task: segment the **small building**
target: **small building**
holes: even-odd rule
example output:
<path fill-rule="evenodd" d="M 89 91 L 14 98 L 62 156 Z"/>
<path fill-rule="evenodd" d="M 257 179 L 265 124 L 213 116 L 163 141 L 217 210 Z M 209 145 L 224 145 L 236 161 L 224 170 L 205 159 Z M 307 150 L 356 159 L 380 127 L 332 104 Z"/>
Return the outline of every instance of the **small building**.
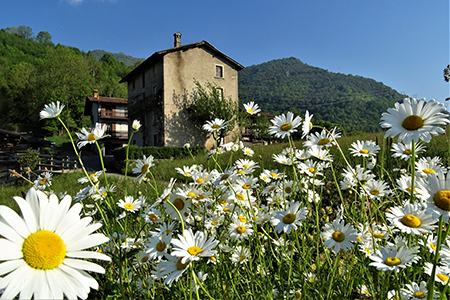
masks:
<path fill-rule="evenodd" d="M 214 145 L 214 141 L 205 132 L 201 132 L 190 123 L 186 111 L 187 106 L 196 94 L 195 80 L 203 85 L 209 82 L 217 86 L 224 97 L 238 101 L 238 73 L 244 67 L 217 49 L 207 41 L 203 41 L 189 44 L 181 45 L 181 35 L 178 31 L 174 36 L 174 47 L 156 52 L 123 78 L 120 82 L 128 82 L 128 108 L 130 125 L 135 119 L 140 121 L 142 125 L 140 131 L 134 134 L 131 143 L 141 146 L 182 146 L 187 143 L 194 145 L 206 145 L 209 149 Z"/>
<path fill-rule="evenodd" d="M 121 98 L 103 97 L 98 95 L 98 90 L 93 90 L 93 96 L 86 97 L 85 113 L 84 114 L 91 117 L 91 128 L 95 127 L 95 123 L 107 124 L 107 133 L 110 137 L 98 141 L 105 145 L 105 153 L 108 154 L 117 147 L 122 147 L 128 143 L 128 100 Z"/>

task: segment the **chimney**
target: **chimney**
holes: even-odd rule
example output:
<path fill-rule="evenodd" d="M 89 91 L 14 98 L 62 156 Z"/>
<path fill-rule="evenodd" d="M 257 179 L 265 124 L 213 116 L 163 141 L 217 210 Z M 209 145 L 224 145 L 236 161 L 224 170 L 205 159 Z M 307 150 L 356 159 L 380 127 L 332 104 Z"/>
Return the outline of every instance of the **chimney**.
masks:
<path fill-rule="evenodd" d="M 95 99 L 98 99 L 98 90 L 94 89 L 96 90 L 93 90 L 93 95 Z"/>
<path fill-rule="evenodd" d="M 178 47 L 181 46 L 181 35 L 183 35 L 179 32 L 177 32 L 173 35 L 174 37 L 174 47 Z"/>

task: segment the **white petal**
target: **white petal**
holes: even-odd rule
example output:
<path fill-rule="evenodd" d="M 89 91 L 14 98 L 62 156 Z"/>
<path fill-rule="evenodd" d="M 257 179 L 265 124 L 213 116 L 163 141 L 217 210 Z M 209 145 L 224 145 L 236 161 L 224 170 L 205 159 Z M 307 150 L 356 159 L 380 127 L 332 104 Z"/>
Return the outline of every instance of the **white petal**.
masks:
<path fill-rule="evenodd" d="M 72 258 L 77 258 L 92 259 L 96 259 L 108 261 L 111 261 L 111 258 L 105 254 L 93 251 L 72 251 L 66 253 L 66 256 Z"/>
<path fill-rule="evenodd" d="M 62 264 L 59 267 L 65 274 L 74 278 L 83 284 L 83 286 L 87 287 L 86 292 L 86 293 L 89 292 L 89 287 L 93 288 L 94 289 L 98 289 L 98 284 L 94 278 L 92 276 L 85 272 L 81 270 L 75 269 L 71 267 L 66 266 Z"/>
<path fill-rule="evenodd" d="M 26 264 L 23 260 L 19 259 L 17 260 L 11 260 L 4 262 L 0 264 L 0 276 L 9 273 L 14 270 L 18 268 L 24 264 Z"/>
<path fill-rule="evenodd" d="M 24 280 L 24 278 L 29 278 L 30 274 L 29 270 L 30 268 L 25 264 L 24 264 L 13 272 L 4 277 L 0 281 L 0 288 L 6 287 L 0 299 L 12 299 L 21 291 L 28 290 L 32 287 L 29 281 Z"/>
<path fill-rule="evenodd" d="M 30 232 L 36 232 L 38 229 L 38 225 L 36 216 L 39 215 L 35 213 L 35 212 L 28 201 L 27 201 L 22 198 L 18 197 L 14 197 L 14 199 L 18 205 L 21 211 L 26 224 L 27 225 Z"/>
<path fill-rule="evenodd" d="M 22 245 L 24 238 L 19 235 L 11 226 L 0 221 L 0 231 L 2 236 L 7 239 L 19 245 Z"/>
<path fill-rule="evenodd" d="M 2 249 L 2 252 L 0 257 L 0 261 L 12 260 L 13 259 L 19 259 L 23 257 L 21 246 L 22 248 L 22 246 L 5 239 L 0 239 L 0 249 Z"/>
<path fill-rule="evenodd" d="M 56 234 L 60 235 L 66 231 L 67 229 L 80 220 L 80 216 L 79 215 L 82 208 L 82 205 L 79 203 L 75 203 L 70 209 L 65 216 L 64 221 L 60 222 L 58 226 L 55 231 Z"/>
<path fill-rule="evenodd" d="M 63 263 L 65 265 L 76 269 L 90 271 L 99 273 L 103 274 L 105 272 L 104 268 L 99 265 L 96 264 L 88 261 L 74 259 L 66 258 Z"/>
<path fill-rule="evenodd" d="M 0 207 L 0 214 L 3 218 L 5 222 L 19 234 L 24 238 L 27 238 L 30 234 L 30 232 L 23 219 L 14 211 L 10 208 L 2 205 Z"/>
<path fill-rule="evenodd" d="M 99 234 L 93 234 L 78 241 L 66 245 L 67 252 L 81 250 L 93 247 L 104 243 L 108 241 L 110 239 L 102 234 L 98 233 Z"/>

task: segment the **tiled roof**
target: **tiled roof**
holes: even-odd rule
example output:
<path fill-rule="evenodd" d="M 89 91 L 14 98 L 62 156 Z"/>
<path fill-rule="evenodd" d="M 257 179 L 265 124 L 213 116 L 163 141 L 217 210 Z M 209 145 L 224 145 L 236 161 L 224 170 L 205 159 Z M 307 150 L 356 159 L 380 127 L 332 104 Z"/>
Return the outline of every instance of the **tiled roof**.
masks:
<path fill-rule="evenodd" d="M 158 58 L 163 56 L 166 54 L 179 51 L 184 51 L 193 48 L 204 47 L 216 53 L 216 54 L 229 62 L 239 71 L 245 68 L 243 66 L 220 51 L 207 41 L 203 40 L 204 41 L 184 45 L 170 48 L 165 50 L 158 51 L 153 54 L 137 67 L 123 78 L 119 83 L 126 82 L 137 73 L 144 69 L 146 69 L 148 65 L 150 65 L 155 62 Z"/>
<path fill-rule="evenodd" d="M 96 98 L 93 96 L 88 96 L 87 99 L 92 102 L 96 102 L 111 103 L 121 103 L 126 104 L 128 103 L 128 99 L 118 98 L 104 97 L 100 96 Z"/>

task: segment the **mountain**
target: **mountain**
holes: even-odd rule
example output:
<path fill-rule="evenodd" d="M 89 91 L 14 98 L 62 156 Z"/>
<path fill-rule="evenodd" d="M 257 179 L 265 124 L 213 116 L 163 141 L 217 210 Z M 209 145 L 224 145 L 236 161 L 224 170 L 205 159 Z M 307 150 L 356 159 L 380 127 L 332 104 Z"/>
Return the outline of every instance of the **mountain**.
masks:
<path fill-rule="evenodd" d="M 144 59 L 132 57 L 121 52 L 119 53 L 112 53 L 102 50 L 93 50 L 89 52 L 91 52 L 97 60 L 99 60 L 107 53 L 111 54 L 118 62 L 122 62 L 123 63 L 127 66 L 134 66 L 137 62 L 141 62 L 145 60 Z"/>
<path fill-rule="evenodd" d="M 257 65 L 252 65 L 239 72 L 239 99 L 243 104 L 254 100 L 264 112 L 274 114 L 285 113 L 292 110 L 303 114 L 307 110 L 314 115 L 314 119 L 340 124 L 348 132 L 362 131 L 369 132 L 381 131 L 379 125 L 381 114 L 389 108 L 394 106 L 394 103 L 407 97 L 380 82 L 364 77 L 330 72 L 321 68 L 311 66 L 294 57 L 290 57 L 271 61 Z"/>

